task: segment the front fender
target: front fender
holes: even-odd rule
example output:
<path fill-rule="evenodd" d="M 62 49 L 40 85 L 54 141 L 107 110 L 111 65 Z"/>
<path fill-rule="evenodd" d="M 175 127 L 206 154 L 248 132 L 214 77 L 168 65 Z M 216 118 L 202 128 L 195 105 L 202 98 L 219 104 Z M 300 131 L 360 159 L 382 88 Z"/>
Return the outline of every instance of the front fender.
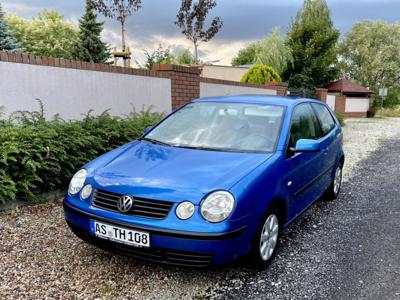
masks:
<path fill-rule="evenodd" d="M 259 220 L 263 215 L 266 210 L 270 207 L 272 203 L 278 199 L 283 200 L 286 208 L 288 207 L 290 196 L 285 186 L 285 182 L 281 182 L 284 174 L 287 170 L 282 169 L 282 159 L 285 159 L 278 151 L 275 155 L 254 170 L 231 188 L 231 192 L 235 195 L 237 202 L 236 208 L 231 218 L 239 218 L 240 215 L 251 215 L 254 222 L 258 224 Z"/>

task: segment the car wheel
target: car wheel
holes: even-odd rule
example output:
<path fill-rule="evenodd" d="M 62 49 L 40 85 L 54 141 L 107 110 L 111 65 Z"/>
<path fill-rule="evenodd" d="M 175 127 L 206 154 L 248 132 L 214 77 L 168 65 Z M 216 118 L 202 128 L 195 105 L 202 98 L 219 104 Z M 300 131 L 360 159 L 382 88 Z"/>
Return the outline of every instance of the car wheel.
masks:
<path fill-rule="evenodd" d="M 339 164 L 336 169 L 335 172 L 334 177 L 330 186 L 328 189 L 327 194 L 328 199 L 331 200 L 337 199 L 339 195 L 341 189 L 342 181 L 342 166 L 343 165 Z"/>
<path fill-rule="evenodd" d="M 255 236 L 250 255 L 251 262 L 253 266 L 260 269 L 268 266 L 275 256 L 278 245 L 280 232 L 281 231 L 279 218 L 279 214 L 275 210 L 271 210 L 266 213 L 262 219 L 262 220 Z"/>

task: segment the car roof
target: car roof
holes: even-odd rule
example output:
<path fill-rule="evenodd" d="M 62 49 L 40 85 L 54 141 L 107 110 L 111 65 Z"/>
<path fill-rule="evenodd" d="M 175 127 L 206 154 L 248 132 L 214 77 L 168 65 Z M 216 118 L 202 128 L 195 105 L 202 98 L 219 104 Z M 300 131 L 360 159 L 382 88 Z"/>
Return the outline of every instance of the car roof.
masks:
<path fill-rule="evenodd" d="M 225 102 L 242 103 L 261 104 L 265 104 L 287 106 L 292 106 L 297 104 L 297 103 L 306 101 L 319 102 L 321 103 L 321 101 L 313 99 L 309 99 L 297 97 L 289 96 L 283 96 L 261 95 L 231 95 L 227 96 L 221 96 L 205 97 L 196 99 L 191 102 Z"/>

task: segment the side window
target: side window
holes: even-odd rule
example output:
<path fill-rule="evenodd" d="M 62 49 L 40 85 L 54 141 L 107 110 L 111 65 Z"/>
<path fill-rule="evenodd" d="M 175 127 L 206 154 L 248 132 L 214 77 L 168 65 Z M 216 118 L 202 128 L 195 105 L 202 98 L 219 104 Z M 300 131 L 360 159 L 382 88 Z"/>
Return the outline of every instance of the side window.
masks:
<path fill-rule="evenodd" d="M 323 135 L 325 135 L 331 131 L 334 128 L 335 124 L 333 117 L 325 106 L 320 104 L 312 103 L 313 108 L 315 109 L 316 113 L 321 125 Z"/>
<path fill-rule="evenodd" d="M 292 117 L 292 122 L 291 126 L 290 135 L 289 147 L 294 147 L 299 139 L 318 139 L 322 137 L 321 129 L 312 107 L 308 103 L 304 104 L 301 104 L 295 107 Z"/>

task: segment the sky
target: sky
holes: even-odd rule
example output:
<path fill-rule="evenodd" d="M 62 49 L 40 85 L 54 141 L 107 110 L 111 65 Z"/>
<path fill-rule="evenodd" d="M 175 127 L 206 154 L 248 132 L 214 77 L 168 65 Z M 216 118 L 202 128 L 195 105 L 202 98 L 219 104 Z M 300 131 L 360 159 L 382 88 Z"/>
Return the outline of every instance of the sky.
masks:
<path fill-rule="evenodd" d="M 280 27 L 282 34 L 286 31 L 291 19 L 301 7 L 303 0 L 217 0 L 217 6 L 210 14 L 209 18 L 219 15 L 224 22 L 224 25 L 218 34 L 209 43 L 200 45 L 200 58 L 204 61 L 216 61 L 216 64 L 229 65 L 232 59 L 239 50 L 255 40 L 261 39 L 272 31 L 274 27 Z M 157 48 L 159 44 L 177 51 L 187 48 L 193 49 L 192 44 L 181 34 L 179 29 L 174 23 L 181 0 L 143 0 L 143 7 L 129 18 L 127 24 L 127 37 L 128 43 L 133 53 L 132 60 L 144 64 L 145 57 L 144 50 L 151 52 Z M 400 18 L 400 0 L 327 0 L 331 12 L 335 27 L 341 30 L 342 35 L 349 31 L 355 22 L 365 20 L 384 20 L 390 22 L 397 22 Z M 76 24 L 84 10 L 85 0 L 0 0 L 5 11 L 27 18 L 35 17 L 42 9 L 56 10 L 62 13 L 66 19 Z M 113 47 L 120 46 L 119 22 L 99 17 L 106 22 L 102 37 Z"/>

